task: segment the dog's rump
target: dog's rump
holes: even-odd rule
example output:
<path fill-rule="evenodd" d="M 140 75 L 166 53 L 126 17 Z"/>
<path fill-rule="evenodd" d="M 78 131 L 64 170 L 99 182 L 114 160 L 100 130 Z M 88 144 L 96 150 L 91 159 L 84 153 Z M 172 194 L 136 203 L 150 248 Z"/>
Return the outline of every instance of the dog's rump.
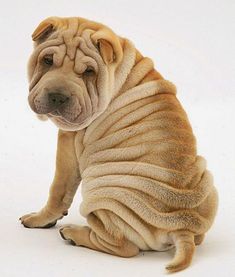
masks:
<path fill-rule="evenodd" d="M 141 166 L 137 166 L 130 175 L 114 174 L 91 178 L 83 181 L 83 186 L 82 193 L 84 199 L 80 208 L 81 214 L 87 218 L 90 214 L 102 210 L 108 210 L 119 217 L 119 223 L 126 228 L 132 229 L 132 232 L 139 234 L 141 238 L 146 239 L 154 235 L 146 235 L 146 231 L 151 233 L 151 229 L 145 226 L 153 226 L 159 229 L 164 229 L 170 231 L 182 229 L 189 230 L 196 234 L 203 234 L 209 229 L 212 223 L 215 211 L 211 212 L 210 217 L 207 218 L 200 214 L 199 210 L 201 206 L 211 198 L 214 199 L 215 190 L 212 184 L 212 179 L 209 171 L 204 171 L 199 181 L 193 189 L 178 190 L 173 188 L 161 181 L 157 181 L 147 177 L 136 177 L 135 173 L 142 174 L 144 170 L 141 170 Z M 149 246 L 155 242 L 153 238 L 145 243 Z M 99 166 L 96 170 L 88 169 L 90 170 L 103 172 Z M 108 164 L 104 167 L 111 169 L 113 166 Z M 194 179 L 198 179 L 198 174 L 195 174 Z M 112 215 L 115 222 L 117 222 L 117 216 L 116 221 Z M 116 168 L 119 168 L 117 163 Z"/>

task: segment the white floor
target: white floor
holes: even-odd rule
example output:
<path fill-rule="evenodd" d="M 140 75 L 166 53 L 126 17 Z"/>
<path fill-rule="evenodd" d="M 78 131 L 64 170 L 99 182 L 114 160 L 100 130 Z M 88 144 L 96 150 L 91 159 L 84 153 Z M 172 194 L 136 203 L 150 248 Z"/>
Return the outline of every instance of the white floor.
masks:
<path fill-rule="evenodd" d="M 177 85 L 179 98 L 187 111 L 198 140 L 198 153 L 207 157 L 209 169 L 213 172 L 216 185 L 219 191 L 220 201 L 218 216 L 203 245 L 198 247 L 191 267 L 175 276 L 234 276 L 235 266 L 235 137 L 235 98 L 234 33 L 235 29 L 234 18 L 235 6 L 234 1 L 136 1 L 75 1 L 39 1 L 18 1 L 1 3 L 0 26 L 1 39 L 0 48 L 0 186 L 0 217 L 1 221 L 0 236 L 0 276 L 79 276 L 84 277 L 147 276 L 163 276 L 165 266 L 173 256 L 172 252 L 159 253 L 155 252 L 141 253 L 137 258 L 123 259 L 66 244 L 58 234 L 59 227 L 66 223 L 84 224 L 84 220 L 79 214 L 80 195 L 78 191 L 69 215 L 51 229 L 34 230 L 26 229 L 19 223 L 18 218 L 25 213 L 38 210 L 45 203 L 50 182 L 53 177 L 56 142 L 56 128 L 51 123 L 38 121 L 28 107 L 27 98 L 26 62 L 31 49 L 30 34 L 41 19 L 50 15 L 78 15 L 106 23 L 118 33 L 133 40 L 141 52 L 153 58 L 159 71 L 167 78 Z"/>

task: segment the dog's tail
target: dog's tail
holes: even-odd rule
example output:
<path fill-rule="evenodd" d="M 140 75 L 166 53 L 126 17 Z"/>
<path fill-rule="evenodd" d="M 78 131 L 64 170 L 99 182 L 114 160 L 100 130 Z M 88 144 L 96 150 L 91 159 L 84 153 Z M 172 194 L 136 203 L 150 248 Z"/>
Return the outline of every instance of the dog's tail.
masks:
<path fill-rule="evenodd" d="M 166 270 L 170 273 L 179 271 L 184 269 L 190 265 L 194 252 L 195 249 L 194 234 L 188 231 L 175 231 L 170 234 L 172 238 L 175 245 L 176 249 L 175 255 L 172 261 L 166 266 Z"/>

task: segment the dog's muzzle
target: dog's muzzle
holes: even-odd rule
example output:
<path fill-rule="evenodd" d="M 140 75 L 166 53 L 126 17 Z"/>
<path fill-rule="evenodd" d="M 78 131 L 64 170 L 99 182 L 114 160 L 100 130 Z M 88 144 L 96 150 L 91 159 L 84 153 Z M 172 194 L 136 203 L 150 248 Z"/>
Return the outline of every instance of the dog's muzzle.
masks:
<path fill-rule="evenodd" d="M 29 101 L 30 103 L 31 108 L 38 114 L 48 114 L 57 110 L 65 107 L 68 103 L 70 99 L 70 96 L 69 96 L 64 93 L 56 91 L 51 91 L 47 92 L 42 94 L 44 95 L 39 95 L 34 98 L 33 101 L 33 105 L 31 105 L 32 101 Z"/>

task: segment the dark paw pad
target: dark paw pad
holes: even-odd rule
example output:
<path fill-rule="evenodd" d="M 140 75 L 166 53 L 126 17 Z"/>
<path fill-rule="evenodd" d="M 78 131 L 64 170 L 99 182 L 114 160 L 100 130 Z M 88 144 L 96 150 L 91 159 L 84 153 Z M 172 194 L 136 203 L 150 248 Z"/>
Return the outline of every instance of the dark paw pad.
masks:
<path fill-rule="evenodd" d="M 30 228 L 30 227 L 26 225 L 22 222 L 21 221 L 21 225 L 22 223 L 25 228 Z"/>
<path fill-rule="evenodd" d="M 48 223 L 48 224 L 42 227 L 41 228 L 47 229 L 45 228 L 50 228 L 56 225 L 57 221 L 56 219 L 56 221 Z"/>
<path fill-rule="evenodd" d="M 69 240 L 70 244 L 74 246 L 76 246 L 76 244 L 73 240 Z"/>

